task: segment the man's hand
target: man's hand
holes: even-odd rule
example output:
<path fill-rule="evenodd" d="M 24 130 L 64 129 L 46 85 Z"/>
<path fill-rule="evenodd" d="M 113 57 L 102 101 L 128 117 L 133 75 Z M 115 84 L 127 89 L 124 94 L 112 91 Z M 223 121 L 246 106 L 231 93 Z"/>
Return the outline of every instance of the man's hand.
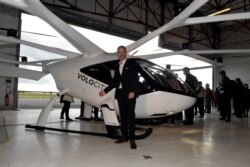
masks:
<path fill-rule="evenodd" d="M 101 96 L 101 97 L 105 95 L 106 94 L 103 90 L 99 92 L 99 96 Z"/>
<path fill-rule="evenodd" d="M 135 93 L 134 92 L 130 92 L 128 95 L 128 99 L 131 99 L 135 97 Z"/>

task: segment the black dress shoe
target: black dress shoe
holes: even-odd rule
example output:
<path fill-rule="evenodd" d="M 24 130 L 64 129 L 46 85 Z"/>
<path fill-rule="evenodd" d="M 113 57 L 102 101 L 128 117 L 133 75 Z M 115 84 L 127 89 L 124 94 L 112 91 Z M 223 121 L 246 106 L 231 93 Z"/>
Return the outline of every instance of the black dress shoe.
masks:
<path fill-rule="evenodd" d="M 62 116 L 60 116 L 60 119 L 64 119 L 64 117 Z"/>
<path fill-rule="evenodd" d="M 66 118 L 66 121 L 74 121 L 70 118 Z"/>
<path fill-rule="evenodd" d="M 131 149 L 136 149 L 137 147 L 136 143 L 134 143 L 136 142 L 132 140 L 131 139 L 130 144 Z"/>
<path fill-rule="evenodd" d="M 193 125 L 193 121 L 187 121 L 187 120 L 182 123 L 185 125 Z"/>
<path fill-rule="evenodd" d="M 226 119 L 222 117 L 220 118 L 218 119 L 220 120 L 224 120 Z"/>
<path fill-rule="evenodd" d="M 94 118 L 95 121 L 104 121 L 102 119 L 98 118 Z"/>
<path fill-rule="evenodd" d="M 121 143 L 128 142 L 128 139 L 124 137 L 121 138 L 115 141 L 115 143 L 120 144 Z"/>

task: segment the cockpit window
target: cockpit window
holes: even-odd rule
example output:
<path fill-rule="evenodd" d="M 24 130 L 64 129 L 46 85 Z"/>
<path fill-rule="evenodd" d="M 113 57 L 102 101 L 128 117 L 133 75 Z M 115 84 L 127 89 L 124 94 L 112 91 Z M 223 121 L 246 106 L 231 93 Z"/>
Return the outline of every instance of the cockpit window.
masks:
<path fill-rule="evenodd" d="M 138 92 L 139 94 L 143 94 L 149 92 L 153 89 L 151 85 L 145 78 L 145 77 L 142 76 L 140 72 L 139 72 L 138 76 L 139 74 L 139 81 L 138 88 L 139 86 Z"/>
<path fill-rule="evenodd" d="M 180 91 L 194 95 L 192 94 L 194 94 L 192 90 L 179 78 L 178 78 L 177 74 L 175 74 L 171 71 L 163 68 L 153 63 L 147 61 L 141 60 L 137 60 L 138 63 L 141 68 L 159 85 L 163 88 L 170 90 L 170 89 Z"/>
<path fill-rule="evenodd" d="M 80 71 L 85 74 L 102 82 L 108 85 L 111 83 L 112 79 L 114 77 L 115 69 L 116 65 L 117 67 L 117 61 L 111 61 L 109 62 L 108 62 L 87 67 L 81 69 Z M 138 93 L 141 94 L 149 92 L 152 90 L 152 86 L 151 85 L 143 75 L 139 72 L 138 75 L 139 81 L 138 86 L 139 88 Z"/>
<path fill-rule="evenodd" d="M 110 84 L 110 83 L 112 79 L 112 71 L 110 66 L 107 66 L 107 64 L 96 64 L 98 65 L 94 65 L 89 67 L 83 68 L 80 70 L 81 72 L 86 74 L 87 75 L 100 81 L 106 84 Z"/>
<path fill-rule="evenodd" d="M 139 71 L 138 75 L 139 79 L 138 87 L 139 87 L 138 93 L 141 94 L 147 93 L 157 89 L 157 88 L 161 88 L 170 91 L 175 91 L 182 92 L 186 94 L 194 95 L 194 93 L 189 86 L 188 86 L 175 74 L 173 72 L 163 68 L 153 63 L 146 60 L 140 59 L 134 59 L 134 60 L 139 66 Z M 83 68 L 80 71 L 85 74 L 102 82 L 108 85 L 110 85 L 113 77 L 114 75 L 115 68 L 117 64 L 117 61 L 109 61 L 109 62 L 98 64 Z"/>

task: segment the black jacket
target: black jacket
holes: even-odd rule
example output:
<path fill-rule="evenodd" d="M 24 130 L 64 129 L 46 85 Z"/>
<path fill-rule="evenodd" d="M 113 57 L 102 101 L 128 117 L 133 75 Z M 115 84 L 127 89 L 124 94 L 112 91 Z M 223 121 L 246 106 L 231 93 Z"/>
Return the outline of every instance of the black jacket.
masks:
<path fill-rule="evenodd" d="M 115 68 L 115 72 L 114 77 L 111 83 L 108 87 L 104 89 L 105 93 L 106 93 L 113 89 L 114 88 L 118 89 L 121 83 L 122 87 L 122 90 L 127 94 L 131 93 L 129 92 L 134 92 L 137 96 L 139 78 L 138 77 L 138 66 L 133 60 L 127 59 L 125 63 L 123 68 L 122 75 L 120 75 L 119 68 L 119 61 L 117 61 L 117 64 Z M 115 93 L 115 98 L 117 97 Z"/>
<path fill-rule="evenodd" d="M 194 92 L 198 84 L 198 80 L 197 79 L 194 75 L 190 74 L 187 74 L 186 77 L 185 83 L 189 85 L 190 89 L 191 87 Z"/>

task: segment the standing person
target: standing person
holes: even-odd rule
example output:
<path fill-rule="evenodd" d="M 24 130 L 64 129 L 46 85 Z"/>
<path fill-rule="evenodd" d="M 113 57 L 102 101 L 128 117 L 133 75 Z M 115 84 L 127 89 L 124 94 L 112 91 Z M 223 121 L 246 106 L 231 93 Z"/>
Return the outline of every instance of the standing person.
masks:
<path fill-rule="evenodd" d="M 200 114 L 199 118 L 204 118 L 204 102 L 205 90 L 203 86 L 202 87 L 202 82 L 200 81 L 199 80 L 198 85 L 195 91 L 196 91 L 197 97 L 197 105 L 199 110 L 199 114 Z"/>
<path fill-rule="evenodd" d="M 229 122 L 231 121 L 231 103 L 230 103 L 232 91 L 231 88 L 231 83 L 230 79 L 226 76 L 226 72 L 225 71 L 221 71 L 220 74 L 221 79 L 220 86 L 221 86 L 219 91 L 220 93 L 220 104 L 221 110 L 220 108 L 221 113 L 221 117 L 218 119 L 222 120 L 226 120 L 224 121 Z"/>
<path fill-rule="evenodd" d="M 214 104 L 214 108 L 218 109 L 217 110 L 217 111 L 221 111 L 220 95 L 220 88 L 221 90 L 220 84 L 215 90 L 213 94 L 213 96 L 214 102 L 213 100 Z"/>
<path fill-rule="evenodd" d="M 84 112 L 85 102 L 83 101 L 81 101 L 80 112 L 79 118 L 84 118 Z"/>
<path fill-rule="evenodd" d="M 235 113 L 237 118 L 242 118 L 242 112 L 243 114 L 242 105 L 243 90 L 243 88 L 244 90 L 243 85 L 240 78 L 236 78 L 234 82 L 235 82 L 235 87 L 233 93 L 233 105 Z"/>
<path fill-rule="evenodd" d="M 116 66 L 115 71 L 114 78 L 112 79 L 112 83 L 106 88 L 102 91 L 98 92 L 100 96 L 103 96 L 108 92 L 114 88 L 116 88 L 115 95 L 116 100 L 117 98 L 119 108 L 121 123 L 121 125 L 122 137 L 115 141 L 115 143 L 121 143 L 126 142 L 130 139 L 130 145 L 131 149 L 136 149 L 137 147 L 135 141 L 135 112 L 136 96 L 138 88 L 138 84 L 139 80 L 138 75 L 138 69 L 136 64 L 132 61 L 128 59 L 127 58 L 127 52 L 125 47 L 123 46 L 119 46 L 117 50 L 117 55 L 119 59 Z"/>
<path fill-rule="evenodd" d="M 189 85 L 190 89 L 191 88 L 194 92 L 197 86 L 198 82 L 198 81 L 196 77 L 190 73 L 190 71 L 188 67 L 184 67 L 186 68 L 183 68 L 183 72 L 186 77 L 185 83 Z M 194 106 L 191 106 L 191 107 L 185 110 L 185 114 L 186 120 L 184 122 L 185 125 L 191 125 L 193 124 L 194 114 Z"/>
<path fill-rule="evenodd" d="M 208 82 L 205 86 L 205 109 L 206 113 L 211 113 L 211 102 L 214 101 L 213 98 L 213 92 L 210 88 Z"/>
<path fill-rule="evenodd" d="M 64 105 L 61 111 L 61 114 L 60 119 L 64 119 L 64 115 L 65 113 L 65 117 L 66 121 L 73 121 L 69 116 L 69 111 L 71 103 L 75 101 L 74 100 L 73 97 L 67 94 L 63 94 L 65 95 L 62 95 L 60 99 L 60 103 L 64 103 Z"/>
<path fill-rule="evenodd" d="M 244 85 L 243 94 L 242 100 L 243 112 L 243 117 L 248 117 L 249 108 L 250 104 L 250 91 L 248 86 L 249 85 L 245 83 Z"/>
<path fill-rule="evenodd" d="M 96 121 L 101 121 L 101 120 L 98 115 L 99 115 L 99 108 L 95 107 L 92 108 L 92 109 L 94 113 L 94 118 L 92 118 Z"/>

